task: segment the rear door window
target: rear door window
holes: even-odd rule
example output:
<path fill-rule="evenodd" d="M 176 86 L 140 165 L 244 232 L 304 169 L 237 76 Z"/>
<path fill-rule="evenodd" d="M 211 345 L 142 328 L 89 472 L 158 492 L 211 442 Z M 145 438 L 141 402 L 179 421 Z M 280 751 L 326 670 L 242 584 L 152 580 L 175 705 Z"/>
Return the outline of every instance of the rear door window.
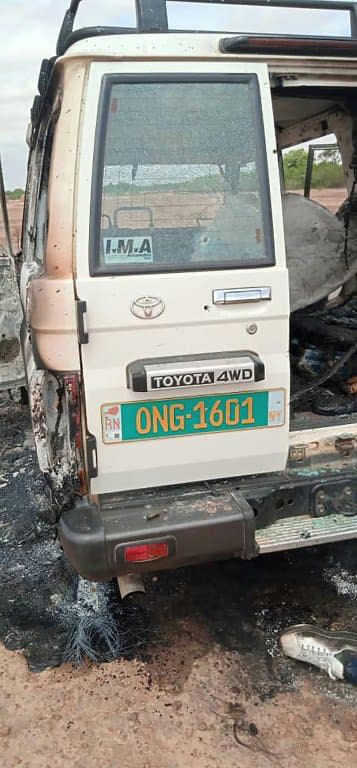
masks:
<path fill-rule="evenodd" d="M 120 80 L 112 77 L 105 77 L 98 122 L 93 192 L 91 247 L 91 274 L 120 274 L 270 266 L 274 262 L 264 136 L 257 78 L 253 75 L 212 79 L 199 82 L 181 77 L 179 81 L 164 77 L 157 81 Z"/>

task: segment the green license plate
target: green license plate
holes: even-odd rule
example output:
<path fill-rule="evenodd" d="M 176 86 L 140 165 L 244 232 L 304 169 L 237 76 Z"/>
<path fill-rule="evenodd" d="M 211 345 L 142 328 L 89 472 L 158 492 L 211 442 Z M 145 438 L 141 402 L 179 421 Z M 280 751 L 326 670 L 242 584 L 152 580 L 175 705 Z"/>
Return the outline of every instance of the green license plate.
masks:
<path fill-rule="evenodd" d="M 280 390 L 221 394 L 196 397 L 179 397 L 168 399 L 106 404 L 101 407 L 103 438 L 104 443 L 114 443 L 130 441 L 176 437 L 184 435 L 193 435 L 267 427 L 282 426 L 285 420 L 285 390 Z"/>

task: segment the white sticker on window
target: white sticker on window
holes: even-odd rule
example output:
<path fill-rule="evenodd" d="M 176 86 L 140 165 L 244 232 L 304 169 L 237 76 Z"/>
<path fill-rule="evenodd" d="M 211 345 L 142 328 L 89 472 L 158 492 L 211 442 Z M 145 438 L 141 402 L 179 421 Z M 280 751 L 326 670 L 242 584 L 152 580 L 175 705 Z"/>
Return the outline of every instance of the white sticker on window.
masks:
<path fill-rule="evenodd" d="M 136 264 L 153 263 L 152 238 L 147 236 L 134 236 L 132 237 L 103 237 L 103 243 L 105 264 Z"/>

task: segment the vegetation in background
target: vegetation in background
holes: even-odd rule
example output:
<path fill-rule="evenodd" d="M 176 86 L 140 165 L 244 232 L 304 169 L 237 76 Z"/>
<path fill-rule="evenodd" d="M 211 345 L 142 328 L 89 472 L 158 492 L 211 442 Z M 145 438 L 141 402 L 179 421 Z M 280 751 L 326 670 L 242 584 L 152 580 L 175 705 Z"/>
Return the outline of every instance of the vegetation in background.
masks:
<path fill-rule="evenodd" d="M 316 189 L 327 188 L 337 188 L 344 187 L 345 183 L 339 151 L 337 148 L 333 150 L 322 150 L 315 155 L 312 173 L 312 180 L 311 187 Z M 305 178 L 307 159 L 307 152 L 302 148 L 297 149 L 293 149 L 285 153 L 283 159 L 285 182 L 286 189 L 290 190 L 297 189 L 303 189 Z"/>
<path fill-rule="evenodd" d="M 132 184 L 129 182 L 120 182 L 117 184 L 110 183 L 105 185 L 105 195 L 109 197 L 123 195 L 137 195 L 148 192 L 169 192 L 192 193 L 223 192 L 225 183 L 223 176 L 219 174 L 201 175 L 200 176 L 184 181 L 156 183 L 152 184 L 148 183 L 139 185 Z M 239 184 L 240 191 L 257 191 L 257 186 L 256 173 L 254 169 L 248 169 L 245 168 L 241 170 Z"/>
<path fill-rule="evenodd" d="M 222 192 L 224 188 L 224 177 L 218 173 L 214 175 L 204 175 L 184 181 L 136 185 L 129 182 L 110 183 L 105 186 L 105 195 L 109 197 L 115 197 L 123 195 L 138 195 L 148 192 L 161 192 L 193 193 Z M 344 187 L 345 183 L 339 149 L 323 150 L 315 153 L 311 187 L 315 189 L 338 188 Z M 283 160 L 285 180 L 286 190 L 304 189 L 307 160 L 307 151 L 302 148 L 290 150 L 284 154 Z M 240 191 L 257 191 L 257 183 L 256 172 L 253 164 L 243 167 L 240 174 L 239 187 Z M 19 190 L 14 190 L 14 194 Z"/>
<path fill-rule="evenodd" d="M 224 185 L 224 180 L 221 174 L 196 177 L 184 182 L 177 182 L 137 186 L 127 182 L 111 183 L 105 186 L 105 195 L 112 196 L 131 194 L 138 194 L 149 191 L 160 192 L 172 191 L 183 192 L 222 192 Z M 315 154 L 312 176 L 312 188 L 337 188 L 344 187 L 345 183 L 339 149 L 323 150 Z M 283 161 L 286 189 L 303 189 L 305 178 L 307 159 L 307 151 L 302 148 L 288 150 L 284 155 Z M 241 170 L 239 188 L 243 191 L 257 191 L 256 171 L 253 166 L 247 166 Z M 7 200 L 21 200 L 26 192 L 20 188 L 6 191 Z"/>
<path fill-rule="evenodd" d="M 9 200 L 18 200 L 22 199 L 25 193 L 23 189 L 17 188 L 13 190 L 7 190 L 6 193 L 6 198 Z"/>
<path fill-rule="evenodd" d="M 208 175 L 191 179 L 184 182 L 172 182 L 152 184 L 148 183 L 140 185 L 135 185 L 128 182 L 119 182 L 117 185 L 112 183 L 105 185 L 105 194 L 108 196 L 113 196 L 129 194 L 141 194 L 147 192 L 165 192 L 169 191 L 178 192 L 214 192 L 223 190 L 223 180 L 221 176 L 217 175 Z"/>

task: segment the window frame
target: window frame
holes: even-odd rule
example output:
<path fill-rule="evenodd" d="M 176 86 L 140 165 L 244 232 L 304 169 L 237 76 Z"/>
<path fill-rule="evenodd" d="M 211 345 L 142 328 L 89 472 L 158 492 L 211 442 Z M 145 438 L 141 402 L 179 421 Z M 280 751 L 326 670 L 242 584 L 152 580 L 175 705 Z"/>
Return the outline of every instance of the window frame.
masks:
<path fill-rule="evenodd" d="M 46 213 L 45 236 L 39 243 L 39 226 L 45 222 L 40 220 L 40 201 L 41 195 L 45 191 L 48 198 L 48 189 L 50 169 L 55 130 L 61 107 L 60 99 L 58 97 L 53 103 L 49 104 L 41 121 L 34 146 L 30 150 L 25 195 L 21 242 L 22 242 L 22 252 L 26 263 L 35 263 L 38 267 L 43 268 L 45 260 L 45 252 L 48 230 L 48 199 L 46 201 Z"/>
<path fill-rule="evenodd" d="M 89 273 L 91 277 L 109 276 L 174 274 L 179 273 L 214 272 L 231 270 L 264 269 L 276 266 L 270 187 L 263 115 L 258 77 L 256 73 L 246 74 L 206 74 L 164 73 L 138 74 L 107 74 L 102 77 L 98 106 L 92 174 L 89 238 Z M 150 269 L 146 264 L 128 265 L 103 265 L 99 264 L 105 150 L 111 93 L 113 85 L 125 84 L 186 83 L 244 83 L 248 84 L 251 94 L 256 141 L 256 158 L 260 197 L 266 259 L 264 263 L 260 260 L 239 263 L 225 262 L 214 264 L 202 261 L 180 266 L 176 264 L 150 264 Z"/>

